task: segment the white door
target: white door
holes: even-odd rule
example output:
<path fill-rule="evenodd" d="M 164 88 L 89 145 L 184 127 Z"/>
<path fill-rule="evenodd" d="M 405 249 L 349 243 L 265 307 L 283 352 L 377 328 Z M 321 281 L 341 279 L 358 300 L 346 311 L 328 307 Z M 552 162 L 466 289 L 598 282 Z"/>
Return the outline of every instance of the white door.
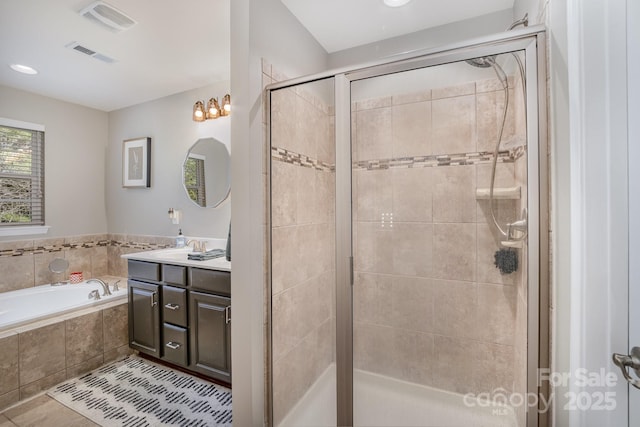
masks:
<path fill-rule="evenodd" d="M 638 165 L 640 161 L 640 43 L 640 31 L 635 23 L 640 17 L 640 4 L 635 0 L 627 0 L 627 87 L 628 95 L 627 99 L 628 123 L 628 179 L 629 215 L 629 288 L 628 333 L 629 353 L 631 357 L 614 356 L 617 364 L 623 368 L 629 381 L 628 404 L 629 414 L 628 427 L 640 425 L 640 374 L 640 328 L 640 311 L 638 307 L 640 300 L 640 247 L 640 169 Z"/>
<path fill-rule="evenodd" d="M 640 346 L 640 312 L 638 308 L 640 301 L 640 251 L 640 166 L 640 103 L 640 28 L 636 25 L 640 16 L 640 3 L 636 0 L 627 0 L 627 33 L 628 121 L 629 131 L 628 135 L 629 151 L 629 281 L 629 347 Z M 640 426 L 640 390 L 630 386 L 629 395 L 629 426 Z"/>
<path fill-rule="evenodd" d="M 614 356 L 615 363 L 622 368 L 623 372 L 618 372 L 620 381 L 624 381 L 623 374 L 629 382 L 627 396 L 617 396 L 620 400 L 628 397 L 628 426 L 640 426 L 640 312 L 639 308 L 640 298 L 640 158 L 640 30 L 636 24 L 640 16 L 640 3 L 636 0 L 626 0 L 627 21 L 626 25 L 627 99 L 628 147 L 628 191 L 629 213 L 629 243 L 628 320 L 628 353 L 620 354 Z"/>

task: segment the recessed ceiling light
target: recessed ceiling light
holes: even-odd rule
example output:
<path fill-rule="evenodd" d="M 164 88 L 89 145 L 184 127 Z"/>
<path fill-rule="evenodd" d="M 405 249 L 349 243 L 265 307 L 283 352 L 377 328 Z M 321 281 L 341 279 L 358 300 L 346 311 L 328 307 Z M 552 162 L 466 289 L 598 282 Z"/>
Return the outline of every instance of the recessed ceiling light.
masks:
<path fill-rule="evenodd" d="M 389 7 L 399 7 L 404 5 L 410 2 L 412 0 L 383 0 L 385 5 Z"/>
<path fill-rule="evenodd" d="M 38 73 L 38 71 L 31 67 L 25 65 L 17 64 L 11 64 L 10 67 L 11 68 L 15 71 L 25 74 L 33 75 Z"/>

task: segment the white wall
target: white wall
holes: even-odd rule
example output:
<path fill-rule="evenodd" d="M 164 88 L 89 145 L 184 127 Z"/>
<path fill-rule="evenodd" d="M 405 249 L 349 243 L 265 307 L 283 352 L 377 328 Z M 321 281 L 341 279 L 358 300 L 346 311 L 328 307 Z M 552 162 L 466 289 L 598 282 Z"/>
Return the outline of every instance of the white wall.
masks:
<path fill-rule="evenodd" d="M 498 33 L 505 30 L 512 22 L 513 14 L 509 8 L 501 11 L 466 20 L 440 26 L 425 30 L 412 33 L 341 51 L 335 52 L 329 55 L 329 69 L 338 68 L 356 65 L 385 58 L 392 55 L 417 50 L 429 49 L 477 37 Z M 357 31 L 357 26 L 354 26 L 354 31 Z"/>
<path fill-rule="evenodd" d="M 232 297 L 233 304 L 232 345 L 234 426 L 261 426 L 265 423 L 264 379 L 264 288 L 265 272 L 263 239 L 265 228 L 265 160 L 263 156 L 264 138 L 262 94 L 262 72 L 260 59 L 264 57 L 280 70 L 292 77 L 318 72 L 326 69 L 326 53 L 290 13 L 279 0 L 232 0 L 231 5 L 231 87 L 234 109 L 231 119 L 232 151 L 232 244 L 233 248 Z"/>
<path fill-rule="evenodd" d="M 57 100 L 0 85 L 0 117 L 45 125 L 45 223 L 51 227 L 47 235 L 28 236 L 28 239 L 99 233 L 106 233 L 108 228 L 105 210 L 105 163 L 104 158 L 107 145 L 107 135 L 108 117 L 105 112 Z M 0 238 L 0 240 L 22 240 L 27 236 L 15 236 L 10 238 Z"/>
<path fill-rule="evenodd" d="M 550 163 L 551 183 L 551 208 L 552 214 L 550 219 L 552 252 L 550 318 L 551 316 L 551 369 L 556 372 L 569 372 L 569 345 L 571 333 L 571 303 L 572 295 L 570 286 L 571 280 L 571 225 L 572 221 L 571 190 L 571 159 L 569 117 L 569 86 L 567 16 L 567 2 L 563 0 L 554 0 L 549 6 L 547 20 L 548 30 L 550 100 L 549 98 L 551 159 Z M 556 398 L 554 402 L 554 426 L 569 426 L 568 412 L 560 410 L 565 403 Z M 565 388 L 557 388 L 553 390 L 554 395 L 561 396 L 569 390 Z"/>
<path fill-rule="evenodd" d="M 523 18 L 526 12 L 528 15 L 529 25 L 545 23 L 545 10 L 547 6 L 551 1 L 549 0 L 515 0 L 513 8 L 513 20 L 515 21 Z"/>
<path fill-rule="evenodd" d="M 106 209 L 110 233 L 175 236 L 181 228 L 184 235 L 201 237 L 226 238 L 229 225 L 231 205 L 229 199 L 217 208 L 202 208 L 195 205 L 187 196 L 182 185 L 182 165 L 189 148 L 201 137 L 212 137 L 230 145 L 230 117 L 224 117 L 200 123 L 192 120 L 192 105 L 198 100 L 207 101 L 211 96 L 220 98 L 229 92 L 229 81 L 215 84 L 115 111 L 109 112 L 109 140 L 106 155 L 107 170 L 106 179 Z M 122 188 L 122 145 L 124 140 L 138 137 L 151 137 L 151 188 Z M 169 208 L 179 209 L 182 214 L 180 225 L 172 224 L 167 213 Z"/>

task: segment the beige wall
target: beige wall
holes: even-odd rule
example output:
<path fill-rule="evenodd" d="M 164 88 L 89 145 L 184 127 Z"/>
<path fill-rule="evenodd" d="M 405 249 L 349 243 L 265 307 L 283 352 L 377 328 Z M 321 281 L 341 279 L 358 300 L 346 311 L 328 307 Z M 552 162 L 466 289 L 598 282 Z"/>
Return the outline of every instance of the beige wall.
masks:
<path fill-rule="evenodd" d="M 105 152 L 107 145 L 108 115 L 104 112 L 0 85 L 0 117 L 32 123 L 45 125 L 45 223 L 51 227 L 47 235 L 33 236 L 39 238 L 62 237 L 81 234 L 104 233 L 108 232 L 108 226 L 105 205 Z M 18 237 L 0 237 L 0 241 L 21 239 Z"/>
<path fill-rule="evenodd" d="M 126 277 L 126 265 L 119 259 L 120 254 L 170 245 L 180 226 L 188 236 L 226 238 L 230 217 L 230 202 L 226 201 L 218 209 L 206 209 L 195 206 L 187 197 L 181 184 L 182 162 L 192 144 L 201 137 L 215 137 L 230 146 L 230 121 L 228 117 L 199 124 L 190 120 L 194 100 L 224 95 L 228 91 L 228 81 L 107 113 L 6 87 L 0 85 L 0 117 L 45 125 L 45 198 L 46 222 L 51 228 L 47 235 L 0 237 L 0 268 L 4 273 L 0 279 L 0 293 L 66 279 L 70 271 L 82 271 L 86 279 L 109 274 Z M 152 187 L 148 189 L 123 189 L 121 178 L 122 140 L 142 136 L 152 136 Z M 48 264 L 55 256 L 68 259 L 70 266 L 64 277 L 55 277 L 48 271 Z M 169 207 L 182 210 L 182 223 L 174 226 L 166 214 Z"/>
<path fill-rule="evenodd" d="M 230 147 L 230 116 L 200 123 L 192 121 L 192 107 L 197 100 L 207 100 L 212 97 L 220 98 L 229 92 L 229 82 L 221 82 L 115 111 L 109 112 L 109 141 L 106 153 L 107 170 L 106 177 L 106 201 L 109 232 L 115 233 L 166 236 L 176 236 L 180 227 L 186 236 L 226 238 L 230 219 L 230 199 L 216 208 L 202 208 L 194 204 L 187 196 L 182 184 L 182 165 L 189 149 L 199 138 L 208 137 L 216 138 Z M 139 137 L 151 137 L 151 188 L 122 188 L 121 164 L 122 160 L 122 144 L 124 140 Z M 180 225 L 173 225 L 167 214 L 169 208 L 180 209 L 182 216 Z"/>

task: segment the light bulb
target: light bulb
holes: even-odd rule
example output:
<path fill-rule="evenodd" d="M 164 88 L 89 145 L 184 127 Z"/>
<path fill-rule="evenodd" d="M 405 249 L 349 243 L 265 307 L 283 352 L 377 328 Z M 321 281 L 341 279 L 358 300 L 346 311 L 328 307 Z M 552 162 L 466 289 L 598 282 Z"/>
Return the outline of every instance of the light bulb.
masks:
<path fill-rule="evenodd" d="M 399 7 L 404 5 L 410 2 L 412 0 L 383 0 L 384 4 L 389 7 Z"/>

